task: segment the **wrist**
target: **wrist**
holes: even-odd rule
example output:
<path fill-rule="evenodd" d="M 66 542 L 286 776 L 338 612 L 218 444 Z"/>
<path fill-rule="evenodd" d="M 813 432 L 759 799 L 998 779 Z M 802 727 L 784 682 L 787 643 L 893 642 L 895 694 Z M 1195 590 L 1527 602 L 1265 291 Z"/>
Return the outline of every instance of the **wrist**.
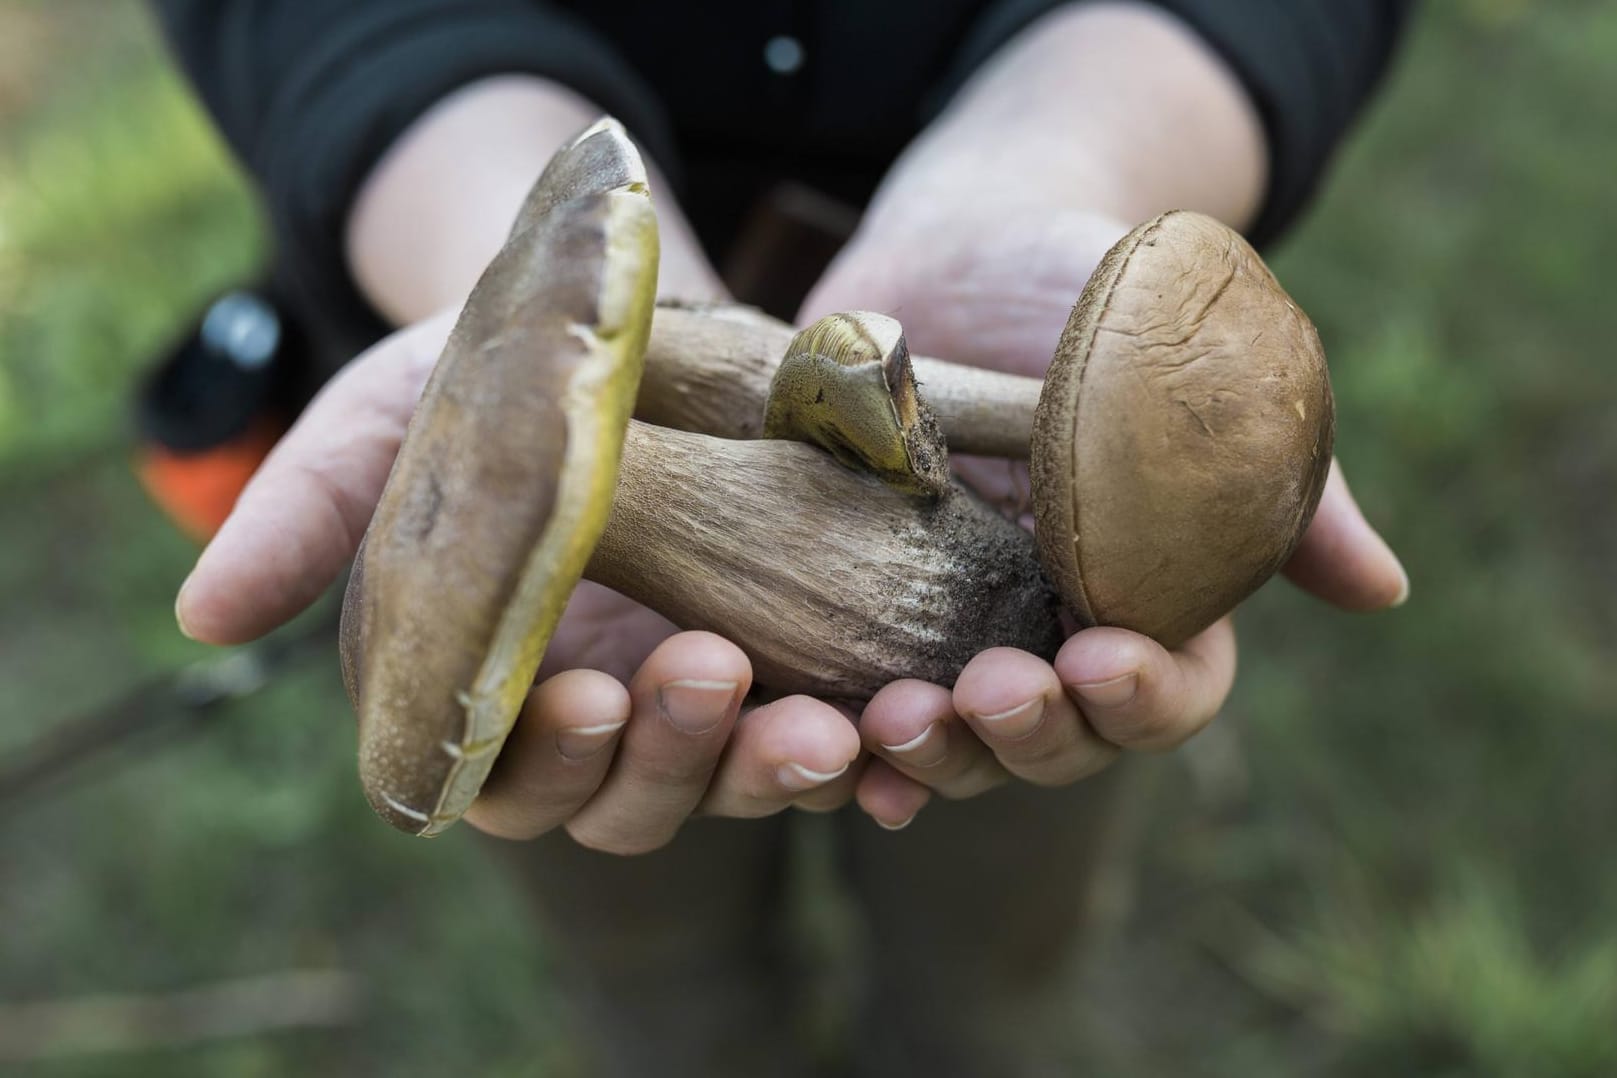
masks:
<path fill-rule="evenodd" d="M 1151 4 L 1098 0 L 1057 8 L 1001 47 L 957 93 L 947 109 L 898 161 L 872 205 L 872 216 L 901 215 L 934 200 L 947 205 L 952 216 L 997 216 L 1022 210 L 1049 213 L 1070 209 L 1105 214 L 1132 225 L 1170 209 L 1195 209 L 1241 229 L 1255 218 L 1267 184 L 1267 148 L 1260 118 L 1239 79 L 1187 24 Z"/>
<path fill-rule="evenodd" d="M 864 294 L 863 306 L 899 313 L 905 321 L 952 304 L 968 311 L 999 303 L 1026 304 L 1034 293 L 1058 300 L 1057 306 L 1070 307 L 1102 254 L 1133 226 L 1124 217 L 1085 208 L 961 197 L 938 192 L 892 203 L 880 212 L 872 211 L 827 273 L 821 289 L 852 299 Z"/>
<path fill-rule="evenodd" d="M 367 299 L 389 320 L 402 326 L 461 303 L 505 239 L 519 207 L 556 149 L 598 117 L 601 110 L 567 88 L 532 76 L 502 76 L 471 84 L 442 100 L 406 130 L 373 169 L 358 193 L 348 218 L 345 240 L 349 269 Z M 659 210 L 662 253 L 660 291 L 693 299 L 720 298 L 723 288 L 653 164 L 648 162 Z"/>

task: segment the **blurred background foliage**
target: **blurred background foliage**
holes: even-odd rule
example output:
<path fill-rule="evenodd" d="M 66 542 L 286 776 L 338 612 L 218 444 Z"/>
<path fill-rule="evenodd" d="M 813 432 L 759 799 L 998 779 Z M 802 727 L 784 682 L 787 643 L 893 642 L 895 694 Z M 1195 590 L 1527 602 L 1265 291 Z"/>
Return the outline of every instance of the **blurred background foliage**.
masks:
<path fill-rule="evenodd" d="M 1108 890 L 1108 919 L 1075 1020 L 1089 1028 L 1093 1072 L 1120 1075 L 1609 1075 L 1617 1072 L 1617 617 L 1617 387 L 1609 261 L 1617 237 L 1617 7 L 1600 0 L 1453 0 L 1425 5 L 1396 70 L 1307 219 L 1274 254 L 1275 270 L 1322 328 L 1340 404 L 1339 450 L 1361 501 L 1404 556 L 1415 585 L 1409 606 L 1388 616 L 1344 616 L 1273 585 L 1243 611 L 1243 675 L 1222 720 L 1184 751 L 1152 763 Z M 573 1074 L 577 1068 L 561 1030 L 543 947 L 516 893 L 469 829 L 428 845 L 393 837 L 368 815 L 351 774 L 352 736 L 334 662 L 299 666 L 194 736 L 149 739 L 0 817 L 0 1067 L 44 1075 Z M 130 386 L 155 353 L 222 287 L 250 280 L 266 250 L 248 191 L 132 1 L 0 2 L 0 757 L 147 675 L 203 656 L 173 629 L 170 602 L 195 552 L 147 506 L 128 474 Z M 299 967 L 354 974 L 361 1005 L 334 1030 L 237 1036 L 191 1046 L 90 1052 L 84 1033 L 39 1038 L 18 1061 L 18 1002 L 160 992 Z"/>

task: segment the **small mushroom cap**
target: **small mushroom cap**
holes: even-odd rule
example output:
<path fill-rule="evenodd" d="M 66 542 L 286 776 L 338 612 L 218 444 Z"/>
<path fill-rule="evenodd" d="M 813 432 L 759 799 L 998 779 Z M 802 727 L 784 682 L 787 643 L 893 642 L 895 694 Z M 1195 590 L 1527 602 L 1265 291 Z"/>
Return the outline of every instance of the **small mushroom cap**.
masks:
<path fill-rule="evenodd" d="M 607 522 L 653 310 L 658 250 L 656 224 L 638 155 L 616 123 L 604 120 L 563 148 L 539 182 L 512 235 L 474 288 L 420 401 L 369 529 L 346 597 L 341 638 L 345 679 L 358 711 L 361 785 L 377 814 L 404 831 L 432 835 L 451 825 L 474 800 L 531 686 L 551 634 Z"/>
<path fill-rule="evenodd" d="M 875 312 L 855 311 L 827 315 L 795 335 L 775 373 L 765 405 L 763 437 L 796 440 L 819 445 L 846 466 L 871 473 L 896 488 L 920 496 L 939 497 L 951 487 L 946 444 L 935 416 L 919 393 L 902 327 L 895 319 Z"/>
<path fill-rule="evenodd" d="M 1126 627 L 1174 647 L 1228 613 L 1279 569 L 1295 549 L 1315 511 L 1328 473 L 1334 430 L 1334 411 L 1325 358 L 1316 330 L 1244 239 L 1220 222 L 1193 212 L 1174 210 L 1134 229 L 1107 254 L 1087 285 L 1063 332 L 1036 414 L 1032 451 L 1037 533 L 1043 561 L 1067 603 L 1084 622 Z"/>

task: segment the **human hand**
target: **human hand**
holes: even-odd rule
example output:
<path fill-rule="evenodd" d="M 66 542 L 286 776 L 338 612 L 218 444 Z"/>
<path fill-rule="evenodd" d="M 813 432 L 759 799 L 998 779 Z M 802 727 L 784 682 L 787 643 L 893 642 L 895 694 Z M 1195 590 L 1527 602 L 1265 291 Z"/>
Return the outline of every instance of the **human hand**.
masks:
<path fill-rule="evenodd" d="M 465 819 L 501 838 L 529 838 L 561 826 L 585 846 L 618 853 L 646 852 L 667 843 L 691 813 L 741 817 L 765 816 L 792 805 L 824 811 L 848 801 L 854 788 L 861 742 L 849 717 L 824 702 L 793 696 L 743 711 L 752 676 L 750 664 L 738 647 L 710 633 L 678 631 L 661 617 L 609 590 L 584 582 L 576 590 L 548 648 L 539 676 L 487 783 Z M 349 564 L 371 517 L 418 398 L 453 322 L 453 310 L 395 334 L 349 365 L 314 402 L 268 458 L 182 588 L 175 609 L 183 630 L 197 639 L 224 645 L 254 639 L 290 619 L 317 599 Z"/>
<path fill-rule="evenodd" d="M 983 652 L 965 667 L 952 690 L 908 680 L 889 685 L 867 704 L 860 725 L 866 748 L 879 759 L 862 776 L 857 799 L 876 818 L 897 823 L 920 809 L 929 790 L 954 799 L 974 795 L 1014 777 L 1046 786 L 1073 782 L 1105 766 L 1123 749 L 1161 750 L 1180 744 L 1217 713 L 1233 682 L 1236 653 L 1234 631 L 1226 618 L 1172 652 L 1138 634 L 1111 628 L 1088 629 L 1070 638 L 1052 663 L 1005 647 Z M 996 212 L 933 197 L 876 215 L 809 297 L 799 321 L 858 305 L 898 316 L 915 352 L 1041 377 L 1073 302 L 1097 261 L 1129 226 L 1104 214 L 1045 207 L 1000 207 Z M 1285 573 L 1306 589 L 1348 609 L 1374 609 L 1400 602 L 1408 586 L 1396 559 L 1359 512 L 1334 464 L 1317 515 Z M 1028 483 L 1025 465 L 960 459 L 956 470 L 987 499 L 1025 517 Z"/>

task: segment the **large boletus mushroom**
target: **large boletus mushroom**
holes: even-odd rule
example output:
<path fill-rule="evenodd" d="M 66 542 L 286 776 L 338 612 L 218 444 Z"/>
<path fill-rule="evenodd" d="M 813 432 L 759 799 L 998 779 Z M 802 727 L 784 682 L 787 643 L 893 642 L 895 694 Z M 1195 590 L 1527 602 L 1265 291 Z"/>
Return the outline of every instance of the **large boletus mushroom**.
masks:
<path fill-rule="evenodd" d="M 376 811 L 401 829 L 428 835 L 448 827 L 470 805 L 515 717 L 567 598 L 582 574 L 647 604 L 683 627 L 716 629 L 741 643 L 769 688 L 859 699 L 900 676 L 950 683 L 971 654 L 999 644 L 1051 655 L 1061 639 L 1052 578 L 1081 622 L 1126 625 L 1173 645 L 1226 613 L 1289 555 L 1317 503 L 1330 458 L 1331 400 L 1317 335 L 1242 239 L 1204 216 L 1170 213 L 1133 231 L 1106 257 L 1075 309 L 1045 383 L 910 358 L 897 323 L 874 314 L 837 315 L 798 334 L 747 310 L 662 311 L 652 327 L 657 237 L 640 161 L 619 127 L 603 121 L 562 150 L 535 187 L 508 242 L 478 284 L 425 391 L 359 558 L 344 609 L 344 672 L 361 721 L 361 780 Z M 963 449 L 1032 457 L 1043 573 L 1031 537 L 948 479 L 945 436 Z M 650 374 L 639 395 L 639 412 L 679 425 L 788 440 L 729 440 L 627 420 L 645 358 Z"/>

